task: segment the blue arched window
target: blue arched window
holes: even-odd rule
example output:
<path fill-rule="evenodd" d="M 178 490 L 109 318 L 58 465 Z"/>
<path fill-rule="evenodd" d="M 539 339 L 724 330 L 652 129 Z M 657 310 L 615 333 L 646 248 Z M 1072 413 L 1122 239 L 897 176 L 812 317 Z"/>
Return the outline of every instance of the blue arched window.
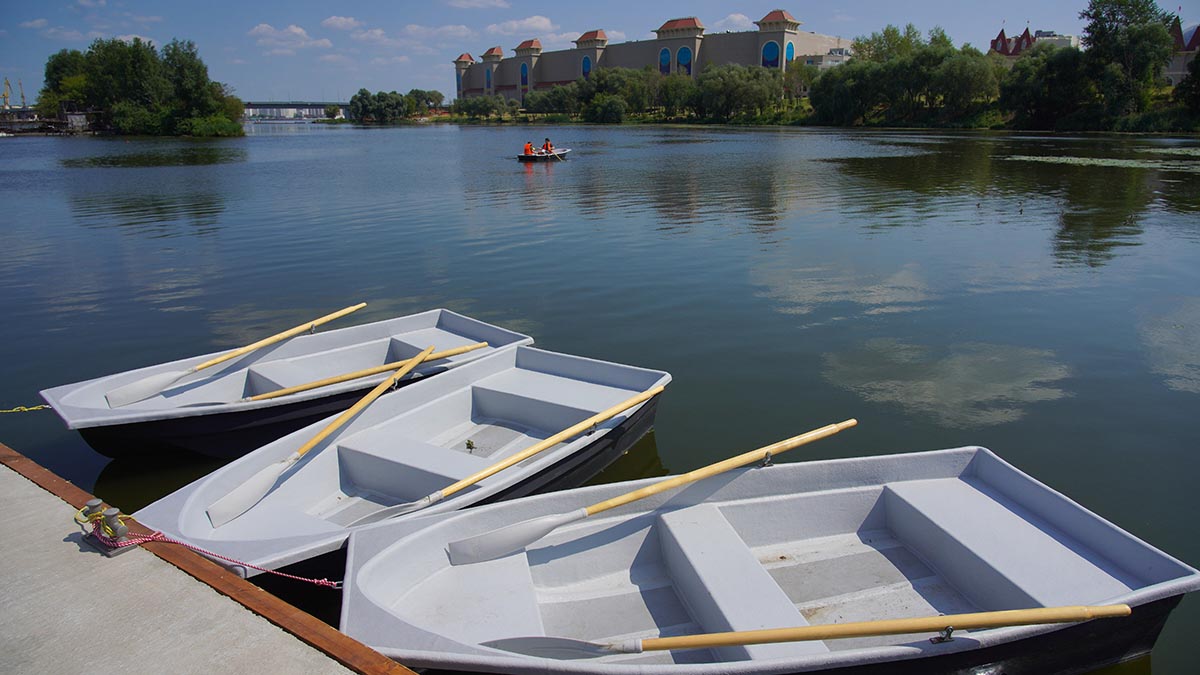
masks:
<path fill-rule="evenodd" d="M 659 58 L 659 63 L 660 73 L 665 75 L 670 73 L 671 62 L 670 49 L 664 48 L 660 51 Z"/>
<path fill-rule="evenodd" d="M 584 55 L 582 62 L 581 69 L 583 78 L 587 78 L 590 74 L 592 66 L 590 57 Z"/>
<path fill-rule="evenodd" d="M 780 64 L 779 58 L 780 56 L 780 49 L 778 43 L 773 41 L 769 41 L 763 45 L 761 59 L 761 66 L 771 68 L 778 68 Z"/>
<path fill-rule="evenodd" d="M 790 63 L 795 57 L 795 52 L 794 43 L 788 42 L 786 47 L 785 54 L 786 62 Z"/>
<path fill-rule="evenodd" d="M 692 53 L 689 47 L 681 47 L 677 52 L 677 59 L 678 71 L 690 75 L 692 74 Z"/>
<path fill-rule="evenodd" d="M 458 71 L 456 74 L 456 82 L 457 88 L 461 93 L 462 87 L 462 72 Z"/>
<path fill-rule="evenodd" d="M 528 65 L 524 63 L 521 64 L 520 72 L 521 86 L 528 86 L 529 81 L 528 74 Z"/>
<path fill-rule="evenodd" d="M 485 89 L 492 89 L 492 70 L 488 68 L 485 72 Z"/>

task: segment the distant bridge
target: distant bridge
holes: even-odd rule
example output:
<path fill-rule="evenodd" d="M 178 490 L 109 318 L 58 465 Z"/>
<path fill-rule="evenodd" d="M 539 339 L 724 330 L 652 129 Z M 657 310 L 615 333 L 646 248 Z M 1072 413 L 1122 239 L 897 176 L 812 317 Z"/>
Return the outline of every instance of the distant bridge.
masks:
<path fill-rule="evenodd" d="M 280 101 L 276 102 L 244 102 L 244 114 L 247 119 L 318 119 L 325 118 L 325 107 L 336 104 L 341 110 L 341 116 L 345 117 L 348 112 L 349 103 L 330 101 L 325 102 L 295 101 Z"/>

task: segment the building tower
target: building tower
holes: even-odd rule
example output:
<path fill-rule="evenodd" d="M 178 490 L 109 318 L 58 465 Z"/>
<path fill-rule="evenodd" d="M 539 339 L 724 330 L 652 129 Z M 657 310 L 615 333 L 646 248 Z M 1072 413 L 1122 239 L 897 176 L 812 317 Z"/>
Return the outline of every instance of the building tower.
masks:
<path fill-rule="evenodd" d="M 578 75 L 586 78 L 599 63 L 608 41 L 607 37 L 603 30 L 598 29 L 586 32 L 574 41 L 576 46 Z"/>
<path fill-rule="evenodd" d="M 519 100 L 523 103 L 527 93 L 532 90 L 536 83 L 534 79 L 535 68 L 539 57 L 542 51 L 542 46 L 539 40 L 535 38 L 523 42 L 514 50 L 519 64 Z"/>
<path fill-rule="evenodd" d="M 482 59 L 484 66 L 484 95 L 491 96 L 495 93 L 495 72 L 503 58 L 503 50 L 499 45 L 489 49 L 483 54 Z"/>
<path fill-rule="evenodd" d="M 474 62 L 474 58 L 468 53 L 462 53 L 453 62 L 455 66 L 456 76 L 456 98 L 460 99 L 464 98 L 463 84 L 464 75 L 468 69 Z"/>
<path fill-rule="evenodd" d="M 787 66 L 796 56 L 796 37 L 801 23 L 785 10 L 777 9 L 772 11 L 755 23 L 759 28 L 759 37 L 758 52 L 761 66 L 786 70 Z"/>
<path fill-rule="evenodd" d="M 705 29 L 697 17 L 687 17 L 668 20 L 655 32 L 658 39 L 670 56 L 671 72 L 679 73 L 691 76 L 698 73 L 697 63 Z M 664 65 L 660 59 L 660 68 Z"/>

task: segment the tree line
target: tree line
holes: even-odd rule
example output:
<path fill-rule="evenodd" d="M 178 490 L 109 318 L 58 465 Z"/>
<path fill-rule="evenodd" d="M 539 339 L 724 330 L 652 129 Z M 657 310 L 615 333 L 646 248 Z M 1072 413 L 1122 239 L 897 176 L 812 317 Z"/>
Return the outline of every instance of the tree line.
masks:
<path fill-rule="evenodd" d="M 1152 0 L 1092 0 L 1080 16 L 1086 21 L 1082 42 L 1087 49 L 1038 44 L 1014 61 L 997 53 L 985 54 L 967 44 L 957 47 L 940 27 L 924 34 L 911 24 L 902 29 L 892 26 L 854 40 L 850 62 L 821 71 L 793 60 L 785 72 L 754 66 L 725 65 L 706 68 L 694 78 L 682 74 L 660 75 L 656 69 L 600 68 L 573 83 L 526 94 L 523 106 L 499 96 L 456 100 L 453 113 L 475 119 L 518 115 L 519 111 L 558 122 L 574 119 L 599 123 L 618 123 L 626 120 L 818 124 L 843 126 L 870 125 L 974 127 L 1081 130 L 1190 130 L 1200 125 L 1200 58 L 1189 65 L 1190 75 L 1172 91 L 1159 77 L 1175 48 L 1167 28 L 1174 17 L 1158 9 Z"/>
<path fill-rule="evenodd" d="M 445 97 L 440 91 L 413 89 L 406 94 L 400 94 L 396 91 L 372 93 L 362 87 L 349 101 L 348 115 L 351 120 L 360 123 L 389 124 L 397 122 L 413 117 L 427 115 L 431 109 L 441 106 Z"/>
<path fill-rule="evenodd" d="M 152 43 L 137 38 L 127 41 L 115 38 L 95 40 L 85 52 L 65 49 L 50 56 L 45 67 L 45 78 L 37 106 L 39 115 L 49 118 L 57 117 L 61 110 L 98 112 L 100 126 L 122 134 L 157 135 L 237 136 L 244 134 L 240 122 L 245 107 L 228 86 L 209 79 L 208 70 L 192 41 L 173 40 L 159 51 Z"/>

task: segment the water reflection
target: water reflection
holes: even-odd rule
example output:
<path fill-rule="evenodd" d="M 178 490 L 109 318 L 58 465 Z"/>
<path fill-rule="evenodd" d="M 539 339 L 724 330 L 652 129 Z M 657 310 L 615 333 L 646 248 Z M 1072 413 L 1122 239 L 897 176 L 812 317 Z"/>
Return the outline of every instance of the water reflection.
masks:
<path fill-rule="evenodd" d="M 920 264 L 909 263 L 889 276 L 882 277 L 872 272 L 861 272 L 843 265 L 825 265 L 814 267 L 797 267 L 790 265 L 786 258 L 751 268 L 750 281 L 764 288 L 759 295 L 776 300 L 776 311 L 786 314 L 808 315 L 822 305 L 847 302 L 865 306 L 864 314 L 871 315 L 918 311 L 937 297 L 924 278 Z"/>
<path fill-rule="evenodd" d="M 192 482 L 215 471 L 229 461 L 201 456 L 163 448 L 163 454 L 142 456 L 135 459 L 114 459 L 104 467 L 96 478 L 92 492 L 111 504 L 119 507 L 125 513 L 131 513 Z"/>
<path fill-rule="evenodd" d="M 1200 394 L 1200 298 L 1190 297 L 1180 301 L 1177 306 L 1166 312 L 1150 316 L 1140 323 L 1138 332 L 1148 352 L 1151 369 L 1165 378 L 1164 383 L 1171 390 Z"/>
<path fill-rule="evenodd" d="M 911 413 L 931 418 L 939 425 L 954 428 L 970 428 L 1003 424 L 1021 419 L 1028 407 L 1036 403 L 1061 399 L 1070 394 L 1053 385 L 1070 374 L 1052 351 L 994 344 L 966 343 L 937 348 L 910 344 L 892 339 L 874 339 L 865 343 L 861 349 L 825 354 L 823 375 L 827 381 L 854 392 L 870 402 L 899 405 Z"/>
<path fill-rule="evenodd" d="M 149 167 L 192 166 L 223 164 L 247 161 L 247 154 L 245 148 L 210 144 L 176 146 L 148 151 L 126 152 L 115 152 L 96 156 L 65 158 L 59 161 L 62 166 L 68 168 L 126 168 Z"/>
<path fill-rule="evenodd" d="M 664 465 L 659 455 L 654 431 L 653 429 L 644 436 L 628 451 L 609 465 L 599 474 L 591 479 L 587 484 L 595 485 L 668 475 L 668 470 Z"/>
<path fill-rule="evenodd" d="M 130 233 L 160 238 L 188 235 L 209 235 L 219 231 L 221 217 L 225 210 L 225 200 L 220 192 L 188 190 L 174 193 L 163 192 L 135 194 L 131 193 L 119 194 L 101 193 L 71 194 L 70 199 L 71 211 L 79 223 L 90 228 L 117 227 Z"/>

